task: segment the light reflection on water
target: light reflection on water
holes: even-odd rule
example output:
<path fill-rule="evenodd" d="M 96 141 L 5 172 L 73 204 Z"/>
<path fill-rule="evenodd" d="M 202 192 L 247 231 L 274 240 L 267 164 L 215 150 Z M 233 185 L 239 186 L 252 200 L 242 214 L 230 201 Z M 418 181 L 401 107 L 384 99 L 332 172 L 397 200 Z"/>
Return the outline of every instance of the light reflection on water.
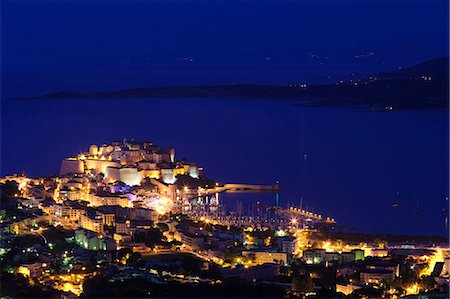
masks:
<path fill-rule="evenodd" d="M 163 146 L 175 146 L 178 158 L 185 157 L 205 168 L 206 175 L 223 183 L 230 182 L 261 184 L 271 184 L 281 181 L 280 205 L 285 206 L 290 202 L 299 206 L 301 197 L 304 206 L 358 230 L 369 232 L 438 235 L 445 234 L 444 217 L 448 193 L 448 114 L 444 111 L 416 111 L 385 113 L 373 112 L 361 112 L 343 108 L 303 108 L 294 106 L 288 101 L 205 99 L 128 99 L 100 100 L 85 99 L 81 100 L 23 101 L 2 101 L 2 175 L 24 170 L 32 176 L 52 175 L 58 172 L 61 159 L 87 149 L 91 143 L 103 143 L 122 139 L 151 140 Z M 244 211 L 250 203 L 258 200 L 272 205 L 276 197 L 270 193 L 221 194 L 228 207 L 236 201 L 243 201 Z"/>

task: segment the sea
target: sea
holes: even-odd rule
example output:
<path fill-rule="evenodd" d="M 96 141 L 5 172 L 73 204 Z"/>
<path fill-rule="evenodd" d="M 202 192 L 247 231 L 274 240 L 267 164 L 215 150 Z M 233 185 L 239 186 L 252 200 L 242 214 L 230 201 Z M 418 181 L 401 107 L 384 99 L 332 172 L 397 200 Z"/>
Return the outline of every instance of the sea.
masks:
<path fill-rule="evenodd" d="M 302 207 L 324 216 L 333 218 L 348 231 L 370 233 L 420 235 L 448 235 L 449 146 L 448 111 L 421 111 L 417 110 L 380 112 L 363 111 L 349 107 L 304 107 L 295 101 L 282 100 L 208 98 L 196 99 L 125 99 L 17 100 L 3 97 L 1 109 L 1 176 L 24 171 L 30 176 L 47 176 L 57 174 L 62 159 L 87 150 L 90 144 L 101 144 L 123 139 L 150 140 L 159 145 L 176 147 L 176 158 L 195 162 L 204 169 L 205 175 L 222 183 L 280 184 L 281 190 L 278 195 L 270 193 L 237 193 L 221 194 L 221 201 L 231 207 L 240 200 L 244 209 L 259 201 L 267 205 L 278 205 Z"/>

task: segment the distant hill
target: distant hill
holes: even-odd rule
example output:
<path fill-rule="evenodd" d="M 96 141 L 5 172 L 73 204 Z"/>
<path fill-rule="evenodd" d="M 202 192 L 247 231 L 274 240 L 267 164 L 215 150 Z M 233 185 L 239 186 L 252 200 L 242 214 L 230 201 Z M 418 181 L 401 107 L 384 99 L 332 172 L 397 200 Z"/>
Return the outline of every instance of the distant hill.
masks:
<path fill-rule="evenodd" d="M 316 106 L 343 106 L 374 110 L 417 109 L 439 109 L 448 108 L 449 74 L 449 57 L 438 58 L 406 68 L 393 71 L 369 75 L 360 75 L 350 80 L 333 84 L 315 85 L 300 84 L 280 85 L 229 85 L 207 86 L 182 86 L 143 88 L 121 90 L 105 92 L 84 93 L 76 92 L 61 92 L 46 94 L 37 98 L 43 99 L 110 98 L 204 98 L 275 99 L 286 99 L 297 100 L 299 105 Z"/>
<path fill-rule="evenodd" d="M 432 78 L 448 80 L 449 76 L 449 68 L 448 70 L 449 62 L 449 57 L 440 57 L 432 60 L 415 65 L 411 67 L 401 69 L 389 72 L 386 72 L 378 74 L 378 77 L 385 79 L 419 79 L 423 76 L 432 77 Z"/>
<path fill-rule="evenodd" d="M 362 107 L 388 109 L 433 109 L 448 108 L 449 82 L 449 57 L 438 58 L 410 67 L 388 72 L 384 72 L 372 75 L 359 76 L 354 79 L 342 83 L 331 85 L 313 86 L 304 93 L 316 100 L 309 103 L 312 105 L 353 105 L 357 107 Z"/>

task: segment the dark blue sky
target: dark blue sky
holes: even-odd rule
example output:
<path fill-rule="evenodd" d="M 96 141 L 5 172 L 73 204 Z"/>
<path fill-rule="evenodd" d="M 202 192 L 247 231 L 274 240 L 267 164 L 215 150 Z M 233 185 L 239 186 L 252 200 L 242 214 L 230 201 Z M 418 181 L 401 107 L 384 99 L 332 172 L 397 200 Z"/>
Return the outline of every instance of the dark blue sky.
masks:
<path fill-rule="evenodd" d="M 354 72 L 369 72 L 407 66 L 448 53 L 448 1 L 405 1 L 401 0 L 385 1 L 135 1 L 31 1 L 2 1 L 2 52 L 3 92 L 13 95 L 22 94 L 27 95 L 58 90 L 98 90 L 155 85 L 235 83 L 245 82 L 262 83 L 283 83 L 295 81 L 321 81 Z"/>

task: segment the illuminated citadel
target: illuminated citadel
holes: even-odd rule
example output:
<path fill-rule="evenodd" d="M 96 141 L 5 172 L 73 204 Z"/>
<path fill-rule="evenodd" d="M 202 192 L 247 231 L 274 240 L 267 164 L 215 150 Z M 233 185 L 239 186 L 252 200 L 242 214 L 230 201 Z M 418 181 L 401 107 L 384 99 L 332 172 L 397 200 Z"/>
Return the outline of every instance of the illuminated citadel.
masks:
<path fill-rule="evenodd" d="M 144 142 L 126 141 L 125 138 L 123 142 L 114 142 L 100 146 L 94 144 L 90 146 L 88 152 L 79 154 L 78 156 L 64 159 L 61 164 L 60 175 L 65 175 L 71 173 L 98 174 L 103 173 L 106 179 L 113 182 L 120 181 L 130 186 L 139 185 L 143 178 L 161 179 L 165 184 L 174 184 L 176 180 L 176 176 L 182 174 L 187 174 L 193 178 L 198 178 L 201 170 L 193 163 L 189 163 L 175 160 L 175 148 L 164 149 L 150 142 Z"/>
<path fill-rule="evenodd" d="M 195 181 L 200 178 L 202 168 L 198 168 L 195 163 L 175 160 L 175 148 L 163 148 L 149 141 L 143 142 L 129 141 L 125 139 L 121 141 L 115 141 L 110 144 L 104 144 L 100 146 L 92 144 L 87 152 L 80 153 L 75 157 L 70 157 L 63 160 L 61 165 L 58 184 L 53 197 L 56 201 L 61 202 L 68 200 L 78 200 L 87 201 L 91 207 L 108 206 L 120 206 L 126 208 L 134 208 L 138 207 L 149 208 L 161 214 L 165 213 L 174 209 L 181 210 L 184 206 L 184 210 L 190 210 L 192 204 L 189 200 L 187 192 L 180 193 L 177 187 L 177 177 L 184 176 L 184 181 Z M 140 185 L 146 181 L 153 189 L 145 189 Z"/>

